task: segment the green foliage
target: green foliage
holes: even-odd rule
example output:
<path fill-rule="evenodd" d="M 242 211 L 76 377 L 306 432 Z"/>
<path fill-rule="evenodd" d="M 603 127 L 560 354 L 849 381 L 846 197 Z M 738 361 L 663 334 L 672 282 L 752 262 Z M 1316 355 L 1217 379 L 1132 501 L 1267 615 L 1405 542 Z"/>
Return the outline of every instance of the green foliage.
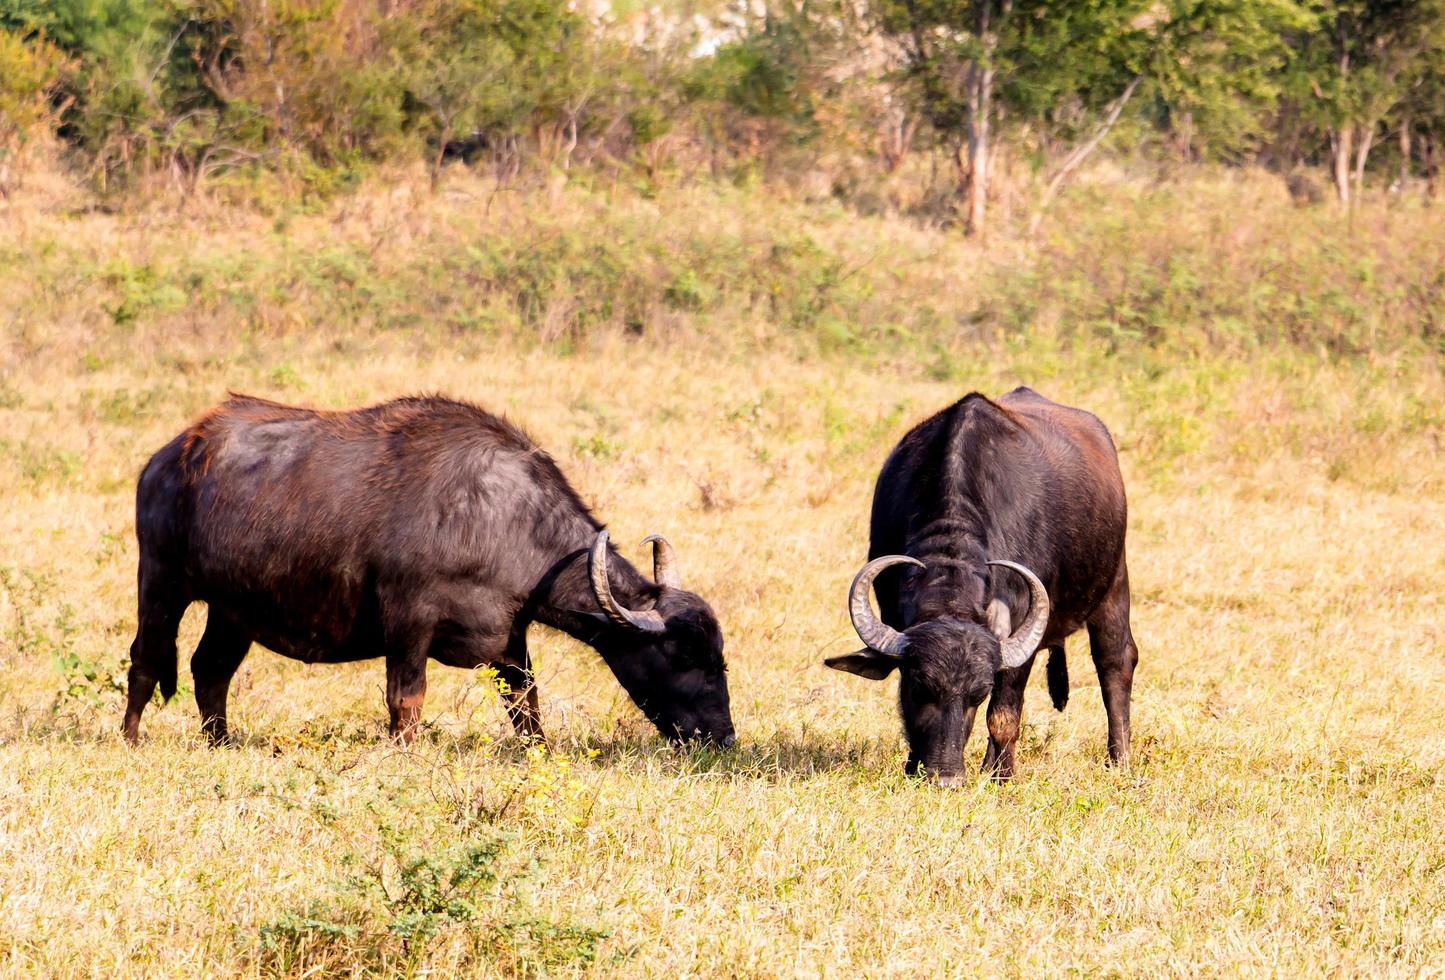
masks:
<path fill-rule="evenodd" d="M 53 602 L 58 589 L 54 579 L 25 568 L 0 567 L 0 600 L 12 601 L 17 614 L 0 637 L 0 646 L 10 645 L 23 659 L 28 670 L 48 660 L 52 670 L 63 681 L 51 704 L 52 712 L 67 708 L 90 710 L 119 706 L 124 693 L 124 666 L 103 655 L 98 656 L 77 649 L 76 643 L 80 630 L 75 609 L 67 602 Z"/>
<path fill-rule="evenodd" d="M 627 111 L 626 120 L 633 140 L 639 147 L 653 143 L 668 133 L 672 127 L 672 120 L 653 104 L 643 104 L 631 108 Z"/>
<path fill-rule="evenodd" d="M 41 34 L 25 35 L 0 29 L 0 197 L 8 192 L 20 157 L 33 140 L 53 129 L 58 117 L 53 100 L 67 66 L 62 53 Z"/>
<path fill-rule="evenodd" d="M 1437 0 L 1321 0 L 1313 30 L 1296 31 L 1291 38 L 1298 51 L 1298 64 L 1288 79 L 1289 89 L 1305 117 L 1322 128 L 1377 121 L 1393 109 L 1424 77 L 1445 66 L 1445 4 Z"/>
<path fill-rule="evenodd" d="M 1136 346 L 1245 350 L 1274 344 L 1293 345 L 1340 355 L 1360 355 L 1385 344 L 1440 342 L 1440 309 L 1445 308 L 1445 276 L 1435 264 L 1382 259 L 1397 243 L 1381 239 L 1373 249 L 1334 230 L 1331 215 L 1296 211 L 1252 218 L 1239 214 L 1225 222 L 1199 219 L 1204 203 L 1169 188 L 1132 200 L 1111 200 L 1097 192 L 1080 203 L 1067 230 L 1057 229 L 1043 240 L 1037 259 L 1026 270 L 1013 265 L 994 267 L 984 289 L 1010 329 L 1023 331 L 1042 323 L 1056 323 L 1061 333 L 1101 337 L 1117 348 Z M 1196 213 L 1187 223 L 1180 218 L 1192 206 Z"/>
<path fill-rule="evenodd" d="M 1080 0 L 1066 3 L 936 0 L 926 3 L 874 0 L 884 30 L 904 40 L 918 103 L 944 140 L 955 142 L 973 114 L 987 109 L 971 107 L 968 80 L 976 65 L 995 73 L 1000 118 L 1034 128 L 1046 145 L 1076 141 L 1091 132 L 1105 108 L 1113 103 L 1136 76 L 1146 81 L 1147 96 L 1136 103 L 1166 126 L 1187 126 L 1183 136 L 1216 153 L 1227 153 L 1258 132 L 1278 93 L 1278 74 L 1290 54 L 1281 32 L 1313 24 L 1304 4 L 1291 0 Z"/>
<path fill-rule="evenodd" d="M 124 671 L 120 667 L 91 660 L 74 653 L 56 653 L 53 658 L 53 667 L 64 679 L 64 686 L 58 696 L 57 703 L 73 703 L 92 708 L 107 707 L 120 704 L 125 692 Z"/>
<path fill-rule="evenodd" d="M 174 176 L 187 191 L 211 173 L 254 163 L 294 172 L 315 185 L 307 167 L 346 169 L 411 153 L 420 143 L 436 160 L 452 136 L 479 132 L 491 141 L 544 123 L 577 127 L 585 109 L 609 84 L 607 59 L 615 54 L 563 0 L 411 0 L 385 8 L 339 0 L 61 0 L 50 6 L 25 0 L 0 0 L 0 66 L 16 61 L 17 32 L 45 32 L 81 66 L 68 87 L 73 107 L 66 117 L 65 134 L 90 152 L 101 187 L 117 179 L 159 172 Z M 36 88 L 39 83 L 14 70 L 14 87 Z"/>
<path fill-rule="evenodd" d="M 113 178 L 170 166 L 194 170 L 197 143 L 216 123 L 216 108 L 193 56 L 202 29 L 192 17 L 191 0 L 64 0 L 38 5 L 22 0 L 0 0 L 0 21 L 17 25 L 23 30 L 41 30 L 72 58 L 76 68 L 67 81 L 68 110 L 64 117 L 61 133 L 89 149 L 98 181 L 103 187 Z"/>
<path fill-rule="evenodd" d="M 1268 137 L 1285 76 L 1295 54 L 1287 42 L 1292 33 L 1317 29 L 1318 23 L 1312 5 L 1304 0 L 1176 0 L 1170 6 L 1168 25 L 1147 55 L 1147 71 L 1156 92 L 1155 111 L 1163 111 L 1177 141 L 1196 157 L 1235 159 Z"/>
<path fill-rule="evenodd" d="M 808 93 L 802 89 L 801 72 L 804 60 L 803 26 L 797 20 L 770 17 L 760 30 L 719 47 L 712 57 L 701 62 L 692 79 L 693 95 L 699 98 L 721 101 L 749 116 L 804 121 L 811 111 Z"/>
<path fill-rule="evenodd" d="M 572 453 L 578 457 L 606 461 L 619 458 L 625 448 L 619 443 L 598 432 L 586 437 L 578 436 L 574 437 L 572 443 Z"/>
<path fill-rule="evenodd" d="M 275 153 L 281 160 L 298 153 L 322 165 L 346 167 L 403 150 L 402 92 L 385 57 L 383 12 L 370 6 L 335 0 L 283 0 L 263 4 L 248 0 L 198 0 L 197 14 L 206 28 L 192 57 L 207 67 L 206 88 L 219 104 L 243 151 Z"/>
<path fill-rule="evenodd" d="M 102 190 L 150 177 L 187 195 L 221 173 L 276 172 L 288 190 L 324 199 L 376 162 L 424 157 L 437 180 L 449 150 L 492 161 L 510 175 L 527 159 L 568 169 L 576 156 L 604 166 L 641 164 L 650 182 L 676 169 L 681 154 L 742 182 L 861 151 L 893 172 L 916 141 L 958 152 L 986 138 L 1014 143 L 1040 171 L 1068 172 L 1112 130 L 1142 152 L 1235 162 L 1265 155 L 1287 167 L 1324 158 L 1350 127 L 1365 168 L 1370 143 L 1390 126 L 1421 131 L 1421 169 L 1433 173 L 1445 97 L 1445 0 L 872 0 L 861 7 L 835 0 L 774 0 L 728 9 L 726 18 L 704 32 L 680 10 L 614 5 L 612 16 L 598 16 L 563 0 L 266 0 L 0 0 L 0 168 L 33 133 L 55 128 L 82 153 Z M 957 157 L 962 184 L 972 178 L 972 150 Z"/>
<path fill-rule="evenodd" d="M 1440 81 L 1445 75 L 1445 2 L 1438 0 L 1320 0 L 1315 29 L 1296 31 L 1290 37 L 1296 56 L 1281 85 L 1279 139 L 1287 145 L 1313 147 L 1315 157 L 1328 157 L 1333 164 L 1337 194 L 1348 200 L 1347 175 L 1353 169 L 1355 189 L 1358 193 L 1372 146 L 1386 124 L 1406 131 L 1423 122 L 1427 149 L 1423 168 L 1433 181 L 1438 165 L 1433 156 L 1436 134 L 1445 113 L 1445 91 Z M 1413 160 L 1399 161 L 1402 176 L 1411 172 Z"/>
<path fill-rule="evenodd" d="M 122 259 L 117 259 L 103 270 L 104 281 L 114 287 L 117 297 L 115 302 L 107 307 L 107 311 L 117 325 L 125 324 L 148 312 L 178 310 L 186 304 L 187 296 L 182 284 L 169 281 L 152 265 L 133 265 Z"/>
<path fill-rule="evenodd" d="M 510 46 L 492 32 L 482 11 L 469 5 L 458 9 L 435 25 L 423 25 L 415 21 L 401 21 L 392 28 L 397 75 L 413 108 L 413 125 L 438 144 L 444 144 L 453 134 L 483 127 L 509 129 L 515 125 L 522 109 L 521 93 L 512 86 L 518 72 L 515 55 Z"/>
<path fill-rule="evenodd" d="M 331 886 L 332 899 L 311 901 L 303 910 L 287 912 L 261 927 L 257 939 L 259 965 L 267 974 L 286 975 L 317 970 L 333 973 L 356 970 L 409 972 L 422 966 L 435 942 L 449 931 L 466 929 L 476 962 L 508 964 L 511 972 L 529 975 L 557 968 L 585 966 L 595 960 L 598 946 L 608 933 L 588 927 L 552 922 L 529 911 L 515 889 L 528 873 L 507 857 L 509 839 L 498 836 L 466 840 L 430 851 L 417 849 L 407 833 L 378 819 L 379 854 L 371 861 L 354 852 L 344 863 L 359 864 L 363 870 Z"/>
<path fill-rule="evenodd" d="M 152 337 L 191 336 L 198 322 L 215 336 L 290 335 L 345 326 L 361 335 L 403 330 L 433 342 L 474 348 L 504 338 L 566 350 L 586 350 L 601 338 L 621 336 L 659 343 L 703 337 L 730 347 L 781 344 L 796 350 L 922 350 L 938 376 L 957 377 L 959 343 L 1029 333 L 1103 337 L 1119 351 L 1163 346 L 1236 350 L 1282 343 L 1353 358 L 1365 351 L 1440 344 L 1445 332 L 1445 276 L 1428 211 L 1372 211 L 1370 220 L 1350 228 L 1330 209 L 1292 207 L 1276 177 L 1223 170 L 1213 179 L 1149 187 L 1090 184 L 1039 231 L 1026 249 L 1009 240 L 979 253 L 936 231 L 879 234 L 888 224 L 761 193 L 674 188 L 653 201 L 572 187 L 500 203 L 487 218 L 444 199 L 400 205 L 392 216 L 403 237 L 377 244 L 360 225 L 333 235 L 330 222 L 351 203 L 292 219 L 293 231 L 270 236 L 212 234 L 203 248 L 146 246 L 128 263 L 74 235 L 47 251 L 37 246 L 27 267 L 5 280 L 16 331 L 34 355 L 108 370 L 121 350 Z M 48 488 L 84 469 L 80 448 L 31 435 L 4 437 L 9 470 L 27 487 Z M 177 395 L 173 390 L 135 390 L 123 399 L 94 380 L 83 402 L 92 423 L 147 419 Z M 94 329 L 79 349 L 44 334 L 58 296 Z M 266 364 L 256 383 L 314 395 L 315 378 L 288 370 L 289 355 Z"/>

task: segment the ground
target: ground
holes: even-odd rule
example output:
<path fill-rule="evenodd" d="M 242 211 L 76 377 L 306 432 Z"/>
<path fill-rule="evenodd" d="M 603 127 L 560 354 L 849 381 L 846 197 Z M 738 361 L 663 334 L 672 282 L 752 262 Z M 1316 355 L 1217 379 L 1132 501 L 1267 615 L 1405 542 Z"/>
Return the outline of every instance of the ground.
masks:
<path fill-rule="evenodd" d="M 806 345 L 772 337 L 767 315 L 739 316 L 732 334 L 684 311 L 674 336 L 620 319 L 582 338 L 527 339 L 511 331 L 363 323 L 338 286 L 334 319 L 321 316 L 314 283 L 255 304 L 291 260 L 238 251 L 236 228 L 183 216 L 44 215 L 4 234 L 10 291 L 0 424 L 0 970 L 16 975 L 518 974 L 823 976 L 1058 973 L 1422 975 L 1445 969 L 1445 746 L 1440 707 L 1445 689 L 1445 478 L 1438 351 L 1390 344 L 1344 357 L 1306 346 L 1131 353 L 1042 329 L 939 348 L 873 338 Z M 433 666 L 423 736 L 407 751 L 387 742 L 380 663 L 308 667 L 255 648 L 232 686 L 233 748 L 204 745 L 184 666 L 205 617 L 197 607 L 184 620 L 180 696 L 147 712 L 138 749 L 121 742 L 119 681 L 134 625 L 133 481 L 146 456 L 230 388 L 333 408 L 437 390 L 507 413 L 550 451 L 632 558 L 647 533 L 665 533 L 677 547 L 687 585 L 711 601 L 725 630 L 738 748 L 674 752 L 655 736 L 590 649 L 538 628 L 532 636 L 552 753 L 513 740 L 490 677 Z M 1073 696 L 1055 713 L 1038 669 L 1027 693 L 1017 779 L 946 792 L 905 779 L 894 686 L 828 671 L 821 659 L 857 646 L 845 612 L 845 587 L 864 559 L 871 483 L 889 448 L 915 422 L 972 389 L 997 394 L 1021 383 L 1101 415 L 1117 438 L 1130 498 L 1129 556 L 1138 647 L 1132 767 L 1106 765 L 1104 714 L 1083 635 L 1067 645 Z M 243 254 L 234 278 L 252 313 L 208 323 L 184 279 L 166 279 L 169 254 Z M 356 242 L 358 217 L 339 206 L 299 218 L 289 234 Z M 955 233 L 901 230 L 906 245 L 962 262 Z M 151 278 L 64 272 L 86 262 L 163 270 Z M 406 205 L 403 226 L 433 222 L 445 199 Z"/>

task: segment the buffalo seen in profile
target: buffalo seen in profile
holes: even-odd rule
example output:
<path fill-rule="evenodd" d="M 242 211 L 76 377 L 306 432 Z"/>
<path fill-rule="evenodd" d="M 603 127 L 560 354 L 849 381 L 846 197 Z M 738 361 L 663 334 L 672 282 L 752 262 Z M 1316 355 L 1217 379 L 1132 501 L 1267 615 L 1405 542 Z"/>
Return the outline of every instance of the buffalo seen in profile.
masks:
<path fill-rule="evenodd" d="M 924 771 L 945 786 L 963 782 L 963 754 L 979 704 L 991 693 L 985 768 L 1003 779 L 1012 775 L 1024 690 L 1037 649 L 1049 648 L 1048 680 L 1055 707 L 1062 710 L 1068 691 L 1064 639 L 1086 624 L 1108 719 L 1108 750 L 1114 763 L 1127 763 L 1130 745 L 1130 698 L 1137 653 L 1129 622 L 1130 596 L 1125 557 L 1126 500 L 1115 448 L 1106 427 L 1091 413 L 1060 405 L 1022 386 L 996 401 L 973 393 L 909 431 L 890 455 L 877 482 L 871 517 L 870 560 L 854 579 L 849 596 L 850 616 L 867 649 L 824 661 L 831 667 L 879 681 L 898 669 L 900 711 L 909 748 L 908 772 Z M 866 599 L 870 585 L 876 589 L 882 621 L 875 617 Z"/>
<path fill-rule="evenodd" d="M 187 606 L 198 599 L 209 606 L 205 630 L 190 662 L 203 729 L 214 742 L 227 738 L 227 687 L 253 642 L 300 661 L 331 664 L 384 656 L 391 734 L 409 742 L 421 715 L 428 659 L 456 667 L 494 666 L 509 687 L 509 714 L 519 734 L 542 736 L 526 636 L 529 624 L 540 621 L 593 646 L 640 709 L 667 738 L 734 742 L 720 628 L 706 601 L 681 587 L 672 549 L 662 537 L 653 536 L 654 582 L 610 549 L 608 537 L 549 456 L 512 424 L 475 406 L 437 397 L 401 399 L 350 412 L 316 411 L 233 394 L 153 455 L 138 481 L 139 623 L 131 654 L 124 735 L 134 743 L 143 710 L 157 686 L 168 699 L 177 689 L 177 628 Z"/>

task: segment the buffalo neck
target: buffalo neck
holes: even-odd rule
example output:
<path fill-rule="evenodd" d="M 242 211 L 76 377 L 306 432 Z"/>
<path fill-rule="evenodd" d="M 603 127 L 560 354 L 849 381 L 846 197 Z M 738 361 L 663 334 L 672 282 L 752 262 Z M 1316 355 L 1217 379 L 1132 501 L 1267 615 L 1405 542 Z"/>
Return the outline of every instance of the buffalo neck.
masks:
<path fill-rule="evenodd" d="M 966 398 L 955 408 L 948 434 L 934 441 L 930 468 L 935 486 L 922 499 L 932 502 L 913 518 L 907 538 L 907 553 L 927 565 L 912 577 L 912 596 L 905 598 L 904 607 L 913 609 L 912 621 L 951 617 L 983 623 L 988 595 L 989 522 L 982 503 L 998 496 L 991 477 L 992 459 L 968 439 L 968 418 L 993 407 L 986 400 Z"/>
<path fill-rule="evenodd" d="M 981 522 L 969 519 L 970 515 L 955 513 L 929 521 L 910 537 L 906 553 L 925 563 L 926 567 L 911 574 L 903 592 L 902 608 L 907 612 L 907 624 L 947 617 L 984 622 L 988 579 L 987 546 Z"/>
<path fill-rule="evenodd" d="M 605 619 L 591 585 L 588 572 L 590 542 L 560 556 L 538 584 L 528 599 L 528 618 L 564 632 L 604 653 L 628 644 L 635 636 L 634 631 Z M 614 551 L 608 557 L 609 580 L 614 597 L 620 605 L 637 610 L 648 608 L 656 601 L 657 588 L 627 560 Z"/>

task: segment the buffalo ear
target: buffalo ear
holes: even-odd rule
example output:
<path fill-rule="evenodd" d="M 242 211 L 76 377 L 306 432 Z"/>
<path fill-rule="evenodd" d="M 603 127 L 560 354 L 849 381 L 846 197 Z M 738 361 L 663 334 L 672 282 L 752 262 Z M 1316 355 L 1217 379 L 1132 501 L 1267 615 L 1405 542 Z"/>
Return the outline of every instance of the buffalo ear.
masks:
<path fill-rule="evenodd" d="M 851 673 L 872 680 L 884 680 L 902 663 L 897 657 L 886 655 L 866 648 L 855 653 L 825 659 L 824 664 L 833 669 Z"/>
<path fill-rule="evenodd" d="M 1010 608 L 1002 600 L 995 598 L 989 602 L 986 613 L 989 629 L 1001 643 L 1009 638 L 1012 633 L 1012 624 Z"/>

